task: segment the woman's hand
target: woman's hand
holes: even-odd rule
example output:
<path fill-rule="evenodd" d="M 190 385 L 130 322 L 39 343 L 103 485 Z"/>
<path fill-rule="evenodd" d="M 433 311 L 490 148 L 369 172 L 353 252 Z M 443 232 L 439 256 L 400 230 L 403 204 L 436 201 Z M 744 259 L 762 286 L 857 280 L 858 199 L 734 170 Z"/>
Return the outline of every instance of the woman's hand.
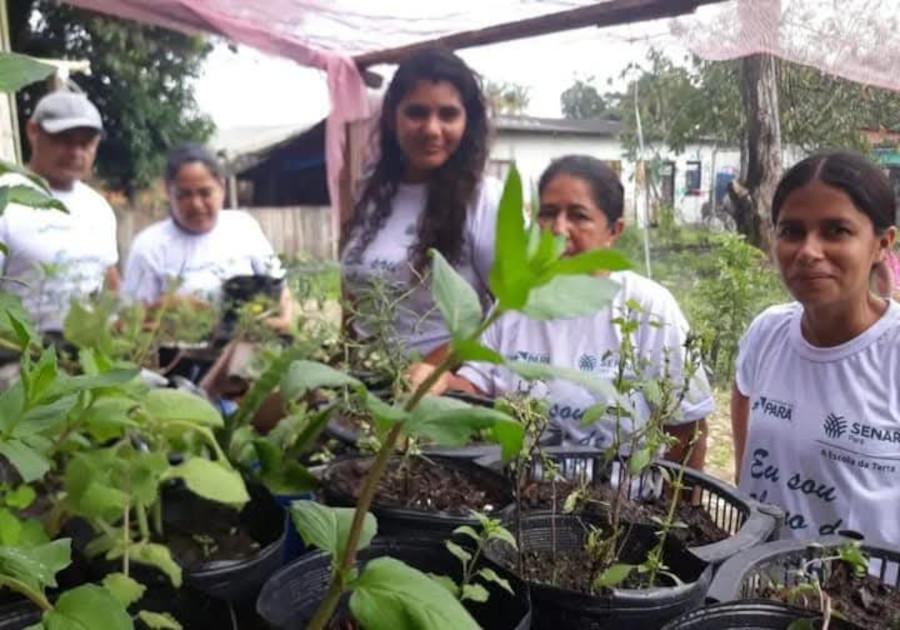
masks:
<path fill-rule="evenodd" d="M 411 391 L 415 392 L 435 371 L 435 366 L 424 362 L 418 362 L 411 365 L 405 374 L 410 387 Z M 428 393 L 434 395 L 440 395 L 446 392 L 450 388 L 452 381 L 452 374 L 449 372 L 444 372 L 429 389 Z"/>

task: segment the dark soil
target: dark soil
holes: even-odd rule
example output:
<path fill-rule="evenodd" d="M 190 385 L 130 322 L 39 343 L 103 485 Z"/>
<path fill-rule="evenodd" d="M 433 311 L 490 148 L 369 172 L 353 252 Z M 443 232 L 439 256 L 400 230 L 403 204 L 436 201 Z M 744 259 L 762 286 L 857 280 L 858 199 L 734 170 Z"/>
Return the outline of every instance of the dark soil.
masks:
<path fill-rule="evenodd" d="M 166 542 L 178 564 L 187 569 L 191 569 L 212 561 L 236 561 L 251 557 L 258 552 L 260 546 L 240 525 L 236 525 L 231 529 L 223 532 L 218 526 L 203 528 L 218 530 L 213 532 L 207 531 L 202 534 L 191 533 L 180 531 L 172 531 L 166 532 Z"/>
<path fill-rule="evenodd" d="M 680 501 L 676 511 L 675 520 L 685 524 L 687 528 L 679 527 L 671 530 L 669 535 L 688 546 L 699 546 L 715 543 L 729 538 L 730 534 L 715 524 L 708 512 L 701 506 Z M 668 505 L 665 497 L 637 501 L 626 499 L 621 501 L 620 516 L 621 520 L 630 522 L 655 525 L 653 518 L 665 519 L 668 513 Z M 523 511 L 552 510 L 554 506 L 554 484 L 546 481 L 534 481 L 528 483 L 523 489 L 521 498 Z M 607 515 L 615 500 L 616 491 L 610 485 L 591 486 L 591 500 L 585 507 L 585 511 Z M 567 481 L 556 481 L 556 512 L 561 514 L 565 499 L 579 486 L 575 482 Z"/>
<path fill-rule="evenodd" d="M 868 575 L 862 578 L 853 577 L 849 566 L 842 562 L 835 562 L 830 576 L 823 586 L 823 590 L 832 598 L 833 617 L 840 618 L 867 630 L 897 630 L 900 626 L 900 588 L 885 585 L 876 578 Z M 778 593 L 771 594 L 771 598 L 779 601 L 794 600 L 786 603 L 818 611 L 822 610 L 816 597 L 808 597 L 803 602 L 789 597 L 790 589 L 786 589 Z"/>
<path fill-rule="evenodd" d="M 413 457 L 406 460 L 406 469 L 401 467 L 404 460 L 400 458 L 390 460 L 379 482 L 375 502 L 382 506 L 396 506 L 431 512 L 445 512 L 453 515 L 468 516 L 473 509 L 487 513 L 509 504 L 509 496 L 480 482 L 478 470 L 463 470 L 442 465 L 420 457 Z M 355 460 L 335 470 L 330 480 L 337 491 L 358 500 L 361 485 L 373 460 Z"/>

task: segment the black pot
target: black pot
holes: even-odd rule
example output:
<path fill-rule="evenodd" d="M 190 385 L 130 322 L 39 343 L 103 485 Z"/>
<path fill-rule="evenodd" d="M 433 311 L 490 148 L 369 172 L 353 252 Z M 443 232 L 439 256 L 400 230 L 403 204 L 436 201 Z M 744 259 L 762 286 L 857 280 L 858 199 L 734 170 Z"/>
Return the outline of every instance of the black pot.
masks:
<path fill-rule="evenodd" d="M 15 601 L 5 604 L 0 604 L 0 630 L 21 630 L 40 622 L 42 615 L 40 609 L 29 601 L 23 599 L 20 601 Z"/>
<path fill-rule="evenodd" d="M 741 551 L 754 547 L 776 536 L 783 517 L 781 510 L 774 506 L 758 502 L 736 488 L 698 471 L 686 467 L 682 481 L 687 489 L 684 494 L 692 497 L 693 504 L 702 507 L 716 526 L 731 534 L 728 538 L 714 543 L 690 547 L 691 553 L 716 567 Z M 554 459 L 563 478 L 570 480 L 588 479 L 594 485 L 609 485 L 613 472 L 611 463 L 604 460 L 603 452 L 593 447 L 548 447 L 542 449 L 543 456 Z M 636 497 L 659 497 L 669 483 L 665 476 L 674 479 L 680 469 L 680 465 L 658 458 L 640 477 L 632 480 L 631 494 Z M 477 459 L 477 464 L 500 470 L 502 466 L 499 455 Z M 542 479 L 543 471 L 537 461 L 529 471 L 531 480 Z"/>
<path fill-rule="evenodd" d="M 781 603 L 763 600 L 750 600 L 741 602 L 730 602 L 717 604 L 687 613 L 667 624 L 662 630 L 789 630 L 792 624 L 800 620 L 817 618 L 815 613 L 791 607 Z M 840 619 L 832 619 L 830 626 L 836 630 L 850 627 Z"/>
<path fill-rule="evenodd" d="M 446 539 L 454 529 L 462 525 L 479 526 L 478 521 L 470 516 L 437 511 L 430 511 L 381 503 L 376 495 L 370 510 L 378 518 L 378 535 L 398 537 L 407 536 Z M 478 482 L 480 486 L 491 489 L 503 498 L 502 502 L 487 513 L 499 518 L 505 518 L 513 499 L 510 483 L 500 474 L 483 468 L 471 461 L 444 456 L 430 455 L 425 460 L 447 468 L 459 471 Z M 370 463 L 374 460 L 370 457 L 363 458 L 353 457 L 335 462 L 328 466 L 323 475 L 323 495 L 326 504 L 334 506 L 355 507 L 357 499 L 335 486 L 334 477 L 346 467 L 359 466 L 361 462 Z"/>
<path fill-rule="evenodd" d="M 256 483 L 247 483 L 251 499 L 240 512 L 239 519 L 250 535 L 260 546 L 258 551 L 249 558 L 238 560 L 224 560 L 204 562 L 184 570 L 184 584 L 215 599 L 230 601 L 253 600 L 264 582 L 282 565 L 286 530 L 283 508 L 265 487 Z M 198 497 L 184 488 L 179 488 L 167 493 L 164 502 L 164 521 L 170 525 L 180 526 L 183 530 L 203 533 L 204 525 L 214 519 L 231 517 L 232 508 Z"/>
<path fill-rule="evenodd" d="M 804 564 L 847 543 L 851 539 L 841 536 L 829 536 L 810 540 L 782 540 L 765 544 L 743 552 L 731 558 L 720 567 L 709 591 L 709 598 L 720 602 L 764 598 L 763 590 L 773 583 L 789 586 L 796 585 L 801 578 L 796 571 Z M 890 548 L 886 542 L 870 541 L 862 543 L 862 550 L 869 558 L 869 574 L 878 577 L 882 583 L 896 588 L 900 586 L 900 551 Z"/>
<path fill-rule="evenodd" d="M 262 296 L 278 304 L 284 285 L 284 279 L 265 275 L 243 275 L 229 278 L 222 284 L 222 302 L 224 307 L 221 325 L 216 335 L 219 339 L 230 338 L 234 331 L 234 327 L 238 320 L 240 307 L 258 296 Z"/>
<path fill-rule="evenodd" d="M 613 588 L 608 594 L 593 595 L 536 582 L 528 582 L 531 593 L 535 628 L 557 630 L 568 628 L 655 630 L 668 620 L 702 605 L 711 577 L 712 567 L 688 552 L 684 546 L 670 538 L 665 545 L 663 559 L 668 568 L 683 581 L 681 585 L 643 589 Z M 551 550 L 554 546 L 558 550 L 583 550 L 586 532 L 584 523 L 577 517 L 545 514 L 522 518 L 520 546 L 524 552 Z M 622 546 L 619 561 L 637 564 L 645 559 L 646 553 L 656 542 L 654 529 L 632 524 Z M 517 555 L 512 547 L 499 541 L 491 541 L 486 550 L 486 557 L 509 570 L 515 570 Z"/>
<path fill-rule="evenodd" d="M 320 552 L 304 556 L 275 574 L 264 586 L 257 601 L 257 612 L 271 627 L 286 630 L 301 630 L 306 627 L 322 600 L 330 582 L 331 570 L 331 558 L 327 554 Z M 513 575 L 485 560 L 485 566 L 492 568 L 502 577 L 508 580 L 515 593 L 514 597 L 495 584 L 484 584 L 491 594 L 485 604 L 467 603 L 467 608 L 481 627 L 487 630 L 525 630 L 530 627 L 531 609 L 526 586 Z M 460 563 L 441 543 L 433 540 L 409 539 L 402 540 L 378 538 L 367 548 L 358 553 L 358 567 L 372 559 L 387 556 L 398 559 L 421 571 L 449 575 L 458 580 L 461 575 Z M 347 600 L 345 596 L 338 612 L 346 614 Z"/>

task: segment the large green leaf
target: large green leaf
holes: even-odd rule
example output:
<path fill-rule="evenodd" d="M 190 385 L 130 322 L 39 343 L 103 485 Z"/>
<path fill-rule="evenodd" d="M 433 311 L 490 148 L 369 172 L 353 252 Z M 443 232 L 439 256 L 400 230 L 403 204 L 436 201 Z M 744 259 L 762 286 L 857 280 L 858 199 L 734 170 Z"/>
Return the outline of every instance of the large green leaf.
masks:
<path fill-rule="evenodd" d="M 561 318 L 572 318 L 596 313 L 610 304 L 621 288 L 619 284 L 611 279 L 581 275 L 561 275 L 552 278 L 548 283 L 531 289 L 526 305 L 521 309 L 522 313 L 533 319 L 546 320 Z"/>
<path fill-rule="evenodd" d="M 0 57 L 0 92 L 14 92 L 31 84 L 45 79 L 55 72 L 54 66 L 37 60 L 28 56 L 10 52 L 1 52 Z"/>
<path fill-rule="evenodd" d="M 117 387 L 128 383 L 136 378 L 139 373 L 139 369 L 126 369 L 116 369 L 96 375 L 86 375 L 57 379 L 47 393 L 47 398 L 56 398 L 83 392 Z M 156 391 L 178 391 L 176 390 L 152 390 Z"/>
<path fill-rule="evenodd" d="M 46 456 L 38 452 L 18 439 L 0 440 L 0 455 L 4 456 L 18 472 L 23 482 L 28 483 L 40 479 L 50 470 L 51 462 Z"/>
<path fill-rule="evenodd" d="M 433 261 L 432 270 L 432 294 L 434 301 L 442 315 L 448 330 L 454 338 L 459 339 L 470 337 L 477 330 L 482 318 L 482 306 L 475 290 L 446 260 L 438 250 L 430 250 Z"/>
<path fill-rule="evenodd" d="M 146 587 L 123 573 L 113 573 L 105 576 L 102 581 L 103 586 L 124 606 L 127 607 L 136 602 L 142 597 L 146 589 Z"/>
<path fill-rule="evenodd" d="M 62 594 L 55 604 L 53 609 L 44 614 L 43 623 L 46 630 L 133 630 L 133 622 L 123 605 L 106 589 L 99 586 L 87 584 L 77 587 Z"/>
<path fill-rule="evenodd" d="M 627 258 L 620 252 L 608 249 L 595 249 L 570 257 L 561 259 L 550 268 L 549 275 L 577 275 L 590 274 L 600 271 L 618 271 L 630 269 L 631 265 Z"/>
<path fill-rule="evenodd" d="M 26 548 L 6 546 L 0 547 L 0 575 L 4 575 L 19 581 L 35 591 L 42 592 L 46 586 L 53 587 L 57 585 L 55 575 L 70 564 L 70 539 L 62 539 L 41 545 Z"/>
<path fill-rule="evenodd" d="M 182 390 L 170 389 L 154 389 L 147 394 L 143 402 L 144 408 L 151 417 L 160 422 L 185 422 L 215 428 L 221 428 L 224 424 L 221 414 L 207 401 L 191 393 Z"/>
<path fill-rule="evenodd" d="M 119 518 L 130 503 L 130 496 L 119 487 L 126 485 L 128 476 L 119 474 L 126 460 L 117 458 L 115 453 L 109 450 L 97 450 L 90 452 L 77 454 L 68 461 L 65 472 L 64 485 L 66 492 L 66 502 L 69 508 L 77 514 L 114 521 Z"/>
<path fill-rule="evenodd" d="M 152 630 L 182 630 L 182 626 L 170 613 L 159 613 L 143 610 L 138 612 L 138 619 L 144 624 Z"/>
<path fill-rule="evenodd" d="M 461 362 L 472 361 L 485 362 L 495 364 L 501 364 L 505 361 L 502 356 L 493 350 L 475 341 L 468 339 L 452 340 L 452 347 Z"/>
<path fill-rule="evenodd" d="M 132 561 L 155 567 L 168 577 L 174 587 L 180 588 L 182 581 L 182 569 L 173 559 L 169 548 L 164 545 L 155 543 L 137 543 L 129 546 L 129 556 Z M 123 556 L 124 550 L 120 539 L 116 539 L 114 547 L 107 552 L 106 560 L 116 560 Z"/>
<path fill-rule="evenodd" d="M 362 387 L 362 383 L 356 379 L 325 364 L 306 360 L 299 360 L 293 362 L 281 382 L 281 392 L 284 400 L 294 400 L 304 395 L 309 391 L 317 388 L 350 386 L 355 388 Z"/>
<path fill-rule="evenodd" d="M 183 479 L 188 489 L 202 498 L 236 507 L 240 507 L 247 503 L 250 498 L 243 480 L 238 472 L 232 469 L 200 457 L 194 457 L 181 464 L 170 468 L 164 476 L 164 479 L 179 478 Z"/>
<path fill-rule="evenodd" d="M 305 493 L 317 489 L 320 485 L 318 479 L 311 474 L 307 469 L 298 462 L 284 457 L 282 452 L 273 444 L 263 439 L 257 439 L 252 442 L 259 464 L 259 478 L 263 483 L 273 494 L 294 495 Z"/>
<path fill-rule="evenodd" d="M 97 443 L 104 443 L 112 439 L 122 437 L 127 428 L 137 426 L 137 422 L 129 415 L 139 405 L 133 400 L 120 396 L 111 396 L 97 399 L 86 411 L 82 417 L 86 431 Z"/>
<path fill-rule="evenodd" d="M 605 401 L 610 402 L 618 399 L 618 395 L 612 383 L 608 381 L 578 370 L 545 364 L 516 361 L 507 362 L 507 367 L 528 380 L 541 380 L 550 381 L 556 379 L 566 380 L 582 386 Z"/>
<path fill-rule="evenodd" d="M 368 563 L 356 582 L 349 604 L 354 617 L 368 630 L 454 630 L 477 629 L 478 625 L 456 598 L 445 588 L 421 572 L 393 558 L 376 558 Z"/>
<path fill-rule="evenodd" d="M 412 435 L 426 436 L 440 445 L 457 446 L 466 444 L 477 430 L 491 429 L 491 438 L 500 443 L 504 456 L 508 458 L 520 450 L 524 436 L 524 427 L 513 418 L 495 409 L 470 405 L 461 401 L 448 398 L 425 396 L 417 407 L 406 427 L 407 432 Z"/>
<path fill-rule="evenodd" d="M 334 563 L 343 555 L 351 527 L 355 508 L 332 508 L 310 500 L 300 500 L 292 502 L 290 510 L 295 527 L 306 545 L 313 546 L 330 554 Z M 366 513 L 357 549 L 367 548 L 377 531 L 377 521 L 371 513 Z"/>
<path fill-rule="evenodd" d="M 17 185 L 5 188 L 2 192 L 5 196 L 6 204 L 14 203 L 35 209 L 50 209 L 68 213 L 68 209 L 63 202 L 50 195 L 31 186 L 27 185 Z"/>
<path fill-rule="evenodd" d="M 521 308 L 526 302 L 533 278 L 527 258 L 528 237 L 526 233 L 523 205 L 522 183 L 517 169 L 513 165 L 507 177 L 499 206 L 495 245 L 495 260 L 489 276 L 489 285 L 492 293 L 503 307 L 513 309 Z"/>

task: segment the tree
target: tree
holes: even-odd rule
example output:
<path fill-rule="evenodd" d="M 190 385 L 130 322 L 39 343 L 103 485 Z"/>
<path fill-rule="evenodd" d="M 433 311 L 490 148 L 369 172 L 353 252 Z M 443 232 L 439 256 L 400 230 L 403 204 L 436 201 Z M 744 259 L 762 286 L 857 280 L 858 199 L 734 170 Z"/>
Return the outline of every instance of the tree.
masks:
<path fill-rule="evenodd" d="M 587 119 L 607 117 L 614 118 L 616 113 L 610 111 L 608 102 L 591 82 L 592 78 L 586 80 L 578 79 L 560 95 L 561 108 L 564 116 L 570 119 Z"/>
<path fill-rule="evenodd" d="M 131 195 L 160 176 L 166 150 L 172 145 L 185 141 L 205 142 L 215 129 L 210 119 L 198 111 L 192 84 L 212 46 L 203 38 L 100 15 L 49 0 L 22 0 L 10 3 L 10 27 L 13 50 L 43 58 L 88 59 L 93 73 L 89 76 L 77 75 L 76 80 L 103 115 L 106 136 L 98 149 L 97 172 L 108 186 Z M 35 86 L 20 93 L 17 100 L 21 127 L 29 117 L 37 100 L 47 90 L 46 86 Z"/>
<path fill-rule="evenodd" d="M 515 115 L 523 115 L 530 102 L 529 88 L 516 83 L 489 80 L 484 87 L 485 96 L 494 114 Z"/>

